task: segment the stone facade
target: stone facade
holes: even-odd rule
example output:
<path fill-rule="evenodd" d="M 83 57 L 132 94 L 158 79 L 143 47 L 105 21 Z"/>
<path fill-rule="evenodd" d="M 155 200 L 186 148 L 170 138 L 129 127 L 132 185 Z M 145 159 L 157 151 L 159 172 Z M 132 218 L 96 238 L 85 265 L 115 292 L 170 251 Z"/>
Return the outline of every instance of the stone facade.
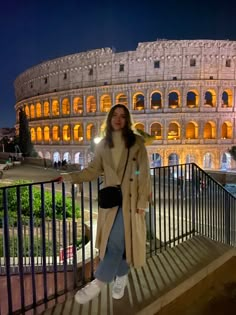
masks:
<path fill-rule="evenodd" d="M 16 78 L 15 83 L 16 105 L 16 126 L 18 130 L 18 111 L 23 107 L 29 119 L 32 140 L 37 150 L 41 156 L 53 160 L 68 160 L 86 165 L 92 157 L 91 140 L 99 134 L 107 112 L 114 103 L 122 103 L 128 106 L 132 113 L 136 128 L 142 129 L 153 135 L 155 139 L 148 149 L 152 165 L 162 165 L 191 162 L 195 161 L 200 166 L 206 168 L 232 168 L 232 162 L 226 150 L 235 144 L 236 132 L 236 92 L 236 42 L 219 40 L 158 40 L 154 42 L 139 43 L 135 51 L 121 52 L 116 52 L 109 48 L 98 49 L 66 56 L 44 62 L 27 70 Z"/>

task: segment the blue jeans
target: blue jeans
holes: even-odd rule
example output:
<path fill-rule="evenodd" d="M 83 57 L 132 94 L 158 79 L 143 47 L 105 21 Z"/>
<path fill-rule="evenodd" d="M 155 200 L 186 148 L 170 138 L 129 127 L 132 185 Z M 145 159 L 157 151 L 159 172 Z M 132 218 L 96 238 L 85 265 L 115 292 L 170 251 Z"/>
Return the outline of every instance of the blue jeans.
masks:
<path fill-rule="evenodd" d="M 122 276 L 127 274 L 129 270 L 129 267 L 126 261 L 125 256 L 125 247 L 124 224 L 123 219 L 122 208 L 119 208 L 114 222 L 110 233 L 104 258 L 100 262 L 95 273 L 95 278 L 103 282 L 107 282 L 108 283 L 112 281 L 116 276 Z"/>

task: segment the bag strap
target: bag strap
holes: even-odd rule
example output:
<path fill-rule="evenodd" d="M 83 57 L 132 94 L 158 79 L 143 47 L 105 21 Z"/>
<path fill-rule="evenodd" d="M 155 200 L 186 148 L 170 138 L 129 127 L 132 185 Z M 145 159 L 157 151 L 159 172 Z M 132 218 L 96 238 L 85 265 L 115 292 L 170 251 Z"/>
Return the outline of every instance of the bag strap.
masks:
<path fill-rule="evenodd" d="M 122 184 L 124 177 L 127 165 L 129 156 L 129 149 L 130 151 L 129 147 L 128 150 L 126 162 L 123 174 L 121 182 L 120 186 Z"/>

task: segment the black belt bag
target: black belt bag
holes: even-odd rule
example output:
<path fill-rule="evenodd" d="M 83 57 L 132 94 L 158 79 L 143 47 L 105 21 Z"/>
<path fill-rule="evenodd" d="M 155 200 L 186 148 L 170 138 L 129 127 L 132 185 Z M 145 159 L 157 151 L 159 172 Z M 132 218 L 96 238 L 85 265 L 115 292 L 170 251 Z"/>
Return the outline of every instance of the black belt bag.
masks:
<path fill-rule="evenodd" d="M 109 186 L 99 190 L 98 195 L 98 204 L 100 208 L 108 209 L 116 206 L 121 206 L 122 204 L 122 196 L 121 185 L 116 185 L 118 186 Z M 128 148 L 128 152 L 125 166 L 122 178 L 121 183 L 122 184 L 126 169 L 129 155 L 129 150 Z"/>

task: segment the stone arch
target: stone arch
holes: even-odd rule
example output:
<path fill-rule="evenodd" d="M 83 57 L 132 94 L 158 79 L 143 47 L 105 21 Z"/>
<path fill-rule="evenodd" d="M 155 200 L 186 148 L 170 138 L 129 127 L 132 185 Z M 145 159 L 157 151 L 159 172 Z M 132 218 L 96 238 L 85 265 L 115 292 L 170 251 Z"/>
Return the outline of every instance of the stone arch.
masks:
<path fill-rule="evenodd" d="M 136 130 L 138 130 L 145 131 L 145 127 L 143 123 L 136 123 L 134 126 Z"/>
<path fill-rule="evenodd" d="M 196 122 L 192 121 L 191 121 L 187 123 L 186 128 L 186 133 L 185 135 L 186 139 L 197 139 L 198 137 L 198 126 Z"/>
<path fill-rule="evenodd" d="M 60 139 L 59 126 L 53 126 L 52 131 L 52 137 L 54 141 L 59 141 Z"/>
<path fill-rule="evenodd" d="M 180 139 L 180 127 L 179 123 L 175 122 L 170 122 L 169 126 L 168 127 L 168 138 L 169 140 L 173 140 Z"/>
<path fill-rule="evenodd" d="M 189 90 L 187 93 L 187 98 L 186 103 L 187 107 L 192 108 L 198 107 L 199 105 L 199 94 L 197 90 Z"/>
<path fill-rule="evenodd" d="M 112 105 L 111 96 L 107 94 L 103 95 L 100 98 L 100 110 L 103 112 L 108 112 L 110 109 Z"/>
<path fill-rule="evenodd" d="M 133 109 L 136 110 L 143 110 L 145 106 L 144 101 L 144 94 L 140 92 L 138 92 L 134 94 L 133 97 Z"/>
<path fill-rule="evenodd" d="M 231 156 L 229 152 L 225 152 L 221 155 L 220 168 L 223 170 L 227 170 L 231 168 L 231 160 L 232 160 Z"/>
<path fill-rule="evenodd" d="M 36 135 L 35 130 L 36 129 L 32 128 L 30 130 L 31 137 L 31 141 L 34 142 L 36 141 Z"/>
<path fill-rule="evenodd" d="M 150 97 L 150 101 L 151 109 L 158 109 L 162 107 L 162 96 L 161 92 L 157 91 L 153 91 Z"/>
<path fill-rule="evenodd" d="M 81 97 L 75 97 L 73 100 L 73 109 L 74 113 L 79 114 L 83 113 L 83 101 Z"/>
<path fill-rule="evenodd" d="M 161 124 L 159 123 L 153 123 L 151 126 L 151 134 L 154 138 L 155 137 L 156 140 L 159 140 L 163 138 L 163 129 Z"/>
<path fill-rule="evenodd" d="M 209 122 L 206 122 L 204 126 L 203 137 L 205 139 L 215 139 L 216 137 L 216 126 L 215 122 L 211 121 L 207 121 Z"/>
<path fill-rule="evenodd" d="M 59 107 L 59 103 L 57 99 L 54 99 L 52 102 L 52 115 L 55 116 L 59 116 L 59 111 L 60 113 Z"/>
<path fill-rule="evenodd" d="M 53 153 L 53 162 L 59 163 L 57 162 L 61 161 L 61 158 L 60 153 L 56 151 L 56 152 Z"/>
<path fill-rule="evenodd" d="M 233 94 L 231 89 L 225 89 L 222 94 L 222 101 L 221 106 L 224 107 L 232 107 L 233 103 Z"/>
<path fill-rule="evenodd" d="M 31 104 L 30 107 L 30 116 L 31 120 L 33 118 L 35 118 L 35 108 L 34 104 Z"/>
<path fill-rule="evenodd" d="M 208 152 L 204 154 L 203 159 L 203 166 L 204 170 L 205 168 L 209 169 L 213 168 L 213 158 L 211 153 L 209 152 Z"/>
<path fill-rule="evenodd" d="M 89 123 L 86 128 L 86 139 L 90 141 L 93 139 L 94 139 L 95 135 L 95 127 L 93 123 Z"/>
<path fill-rule="evenodd" d="M 64 98 L 63 97 L 62 104 L 62 114 L 65 115 L 69 115 L 70 113 L 70 101 L 68 97 Z"/>
<path fill-rule="evenodd" d="M 168 97 L 168 107 L 170 108 L 174 108 L 172 109 L 180 107 L 180 92 L 176 90 L 173 90 L 169 92 Z"/>
<path fill-rule="evenodd" d="M 95 112 L 97 111 L 96 104 L 96 98 L 93 96 L 91 95 L 87 97 L 86 102 L 86 108 L 88 113 L 91 112 Z"/>
<path fill-rule="evenodd" d="M 71 129 L 70 125 L 66 124 L 68 125 L 64 125 L 62 129 L 62 137 L 63 141 L 70 141 L 71 139 Z"/>
<path fill-rule="evenodd" d="M 228 121 L 227 121 L 223 123 L 221 129 L 221 138 L 224 139 L 232 139 L 233 134 L 233 130 L 232 123 Z"/>
<path fill-rule="evenodd" d="M 42 128 L 41 127 L 37 127 L 36 132 L 37 137 L 37 141 L 42 141 Z"/>
<path fill-rule="evenodd" d="M 43 103 L 43 111 L 44 117 L 48 117 L 50 112 L 49 103 L 50 102 L 46 101 Z"/>
<path fill-rule="evenodd" d="M 174 153 L 171 153 L 168 157 L 168 164 L 169 166 L 174 165 L 178 165 L 179 163 L 179 158 L 178 154 Z"/>
<path fill-rule="evenodd" d="M 122 104 L 128 107 L 128 99 L 127 95 L 123 93 L 119 93 L 116 97 L 116 104 Z"/>
<path fill-rule="evenodd" d="M 216 107 L 216 93 L 214 89 L 208 89 L 205 93 L 204 100 L 205 98 L 205 102 L 204 105 L 208 107 Z"/>
<path fill-rule="evenodd" d="M 44 137 L 43 135 L 44 141 L 49 141 L 50 139 L 50 130 L 48 126 L 45 126 L 43 130 Z"/>
<path fill-rule="evenodd" d="M 160 154 L 158 153 L 153 153 L 151 156 L 151 167 L 161 167 L 162 165 L 162 159 Z"/>
<path fill-rule="evenodd" d="M 83 132 L 83 125 L 81 124 L 76 124 L 73 129 L 73 138 L 75 141 L 79 141 L 79 142 L 83 141 L 84 137 Z"/>
<path fill-rule="evenodd" d="M 38 102 L 36 104 L 36 117 L 39 118 L 42 116 L 42 109 L 41 104 L 42 103 Z"/>

